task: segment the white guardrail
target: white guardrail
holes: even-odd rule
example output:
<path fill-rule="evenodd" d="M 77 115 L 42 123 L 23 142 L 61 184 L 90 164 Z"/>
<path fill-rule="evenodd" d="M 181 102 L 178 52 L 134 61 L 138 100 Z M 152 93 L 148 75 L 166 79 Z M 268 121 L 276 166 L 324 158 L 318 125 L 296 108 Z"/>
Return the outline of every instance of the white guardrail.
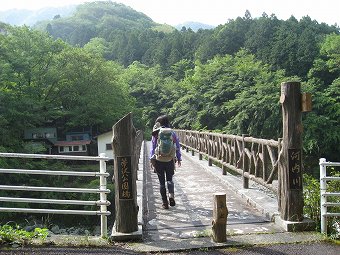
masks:
<path fill-rule="evenodd" d="M 99 161 L 100 172 L 59 171 L 45 170 L 10 169 L 0 169 L 0 173 L 13 174 L 51 175 L 54 176 L 78 176 L 99 177 L 100 181 L 100 187 L 97 189 L 75 188 L 44 187 L 32 186 L 18 186 L 0 185 L 0 190 L 31 191 L 63 192 L 86 193 L 100 193 L 100 200 L 96 201 L 70 200 L 48 199 L 23 198 L 7 197 L 0 197 L 0 201 L 9 202 L 18 202 L 48 204 L 86 205 L 95 205 L 99 207 L 99 211 L 75 210 L 42 209 L 22 208 L 14 208 L 0 207 L 0 212 L 10 212 L 33 213 L 61 214 L 94 215 L 100 215 L 101 219 L 101 237 L 107 237 L 107 216 L 111 214 L 107 209 L 107 206 L 111 204 L 107 199 L 107 193 L 111 193 L 107 186 L 107 178 L 110 174 L 106 172 L 106 161 L 110 160 L 105 155 L 105 153 L 101 153 L 98 157 L 82 156 L 50 155 L 38 154 L 0 153 L 0 158 L 19 158 L 42 159 L 89 161 Z"/>
<path fill-rule="evenodd" d="M 327 182 L 335 180 L 339 180 L 340 182 L 340 177 L 336 176 L 327 176 L 327 167 L 332 166 L 340 166 L 340 162 L 327 162 L 325 158 L 321 158 L 319 162 L 320 168 L 320 188 L 321 216 L 321 233 L 323 233 L 327 234 L 327 217 L 340 217 L 340 213 L 333 213 L 327 212 L 327 208 L 330 207 L 340 206 L 340 203 L 337 203 L 327 202 L 327 198 L 333 196 L 340 196 L 340 188 L 338 191 L 334 192 L 329 192 L 327 189 Z"/>

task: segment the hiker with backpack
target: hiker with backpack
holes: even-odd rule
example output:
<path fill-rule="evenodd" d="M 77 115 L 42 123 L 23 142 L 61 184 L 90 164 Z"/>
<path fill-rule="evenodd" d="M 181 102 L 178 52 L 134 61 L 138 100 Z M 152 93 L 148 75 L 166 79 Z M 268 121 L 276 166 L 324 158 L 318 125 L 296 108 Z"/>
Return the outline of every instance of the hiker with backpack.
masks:
<path fill-rule="evenodd" d="M 174 189 L 173 175 L 174 175 L 176 161 L 179 167 L 181 164 L 181 156 L 179 140 L 176 135 L 176 134 L 170 127 L 169 119 L 167 115 L 163 115 L 157 118 L 152 132 L 152 146 L 150 154 L 151 166 L 155 171 L 157 173 L 160 185 L 160 192 L 162 199 L 162 206 L 164 209 L 168 209 L 170 203 L 170 206 L 175 206 Z M 166 188 L 166 183 L 168 190 L 169 196 L 169 200 L 168 200 Z"/>

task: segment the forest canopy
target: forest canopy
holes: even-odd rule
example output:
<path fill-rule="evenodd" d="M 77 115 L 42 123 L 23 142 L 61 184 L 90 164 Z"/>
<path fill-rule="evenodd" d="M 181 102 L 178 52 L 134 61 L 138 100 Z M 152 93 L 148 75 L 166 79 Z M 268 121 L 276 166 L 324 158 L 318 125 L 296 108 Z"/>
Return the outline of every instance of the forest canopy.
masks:
<path fill-rule="evenodd" d="M 252 136 L 269 139 L 276 139 L 282 136 L 281 111 L 279 101 L 280 83 L 286 81 L 301 81 L 303 91 L 313 94 L 313 112 L 303 115 L 304 131 L 304 148 L 306 155 L 314 160 L 325 156 L 328 160 L 339 161 L 340 123 L 340 38 L 339 27 L 321 24 L 307 16 L 299 20 L 293 17 L 280 21 L 275 15 L 252 18 L 250 12 L 213 29 L 193 31 L 184 27 L 180 31 L 155 23 L 147 16 L 121 4 L 109 2 L 96 2 L 80 5 L 72 17 L 65 18 L 58 16 L 54 20 L 40 22 L 34 27 L 14 27 L 4 24 L 0 24 L 0 151 L 25 151 L 22 136 L 24 129 L 31 127 L 53 126 L 64 131 L 74 127 L 91 126 L 99 133 L 110 129 L 114 123 L 126 113 L 133 112 L 137 128 L 148 131 L 157 116 L 162 113 L 169 114 L 174 126 L 179 128 L 216 130 L 234 134 L 246 133 Z"/>

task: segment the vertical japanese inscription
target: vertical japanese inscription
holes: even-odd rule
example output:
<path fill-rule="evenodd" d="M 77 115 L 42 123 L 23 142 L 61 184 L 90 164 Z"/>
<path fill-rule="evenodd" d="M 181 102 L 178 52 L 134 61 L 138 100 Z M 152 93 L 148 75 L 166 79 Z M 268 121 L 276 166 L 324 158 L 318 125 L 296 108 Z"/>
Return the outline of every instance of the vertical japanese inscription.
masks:
<path fill-rule="evenodd" d="M 302 165 L 301 156 L 301 149 L 288 149 L 288 160 L 289 188 L 292 190 L 298 190 L 302 189 L 302 168 L 301 163 Z"/>
<path fill-rule="evenodd" d="M 133 198 L 132 187 L 132 181 L 131 156 L 119 156 L 118 158 L 117 156 L 117 161 L 119 184 L 119 198 L 122 199 L 131 199 Z"/>

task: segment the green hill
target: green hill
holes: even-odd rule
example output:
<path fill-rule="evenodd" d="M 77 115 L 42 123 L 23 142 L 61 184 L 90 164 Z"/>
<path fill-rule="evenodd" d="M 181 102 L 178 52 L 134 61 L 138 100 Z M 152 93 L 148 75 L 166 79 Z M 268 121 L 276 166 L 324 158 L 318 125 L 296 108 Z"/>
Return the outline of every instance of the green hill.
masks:
<path fill-rule="evenodd" d="M 58 15 L 51 21 L 44 21 L 38 22 L 35 26 L 35 28 L 49 32 L 53 37 L 61 39 L 73 45 L 78 45 L 82 46 L 89 42 L 91 38 L 100 37 L 108 41 L 111 41 L 120 34 L 137 30 L 139 31 L 149 29 L 160 31 L 172 32 L 175 28 L 169 26 L 156 23 L 146 15 L 120 3 L 117 3 L 109 1 L 99 1 L 87 3 L 77 6 L 76 10 L 72 16 L 63 18 Z"/>

